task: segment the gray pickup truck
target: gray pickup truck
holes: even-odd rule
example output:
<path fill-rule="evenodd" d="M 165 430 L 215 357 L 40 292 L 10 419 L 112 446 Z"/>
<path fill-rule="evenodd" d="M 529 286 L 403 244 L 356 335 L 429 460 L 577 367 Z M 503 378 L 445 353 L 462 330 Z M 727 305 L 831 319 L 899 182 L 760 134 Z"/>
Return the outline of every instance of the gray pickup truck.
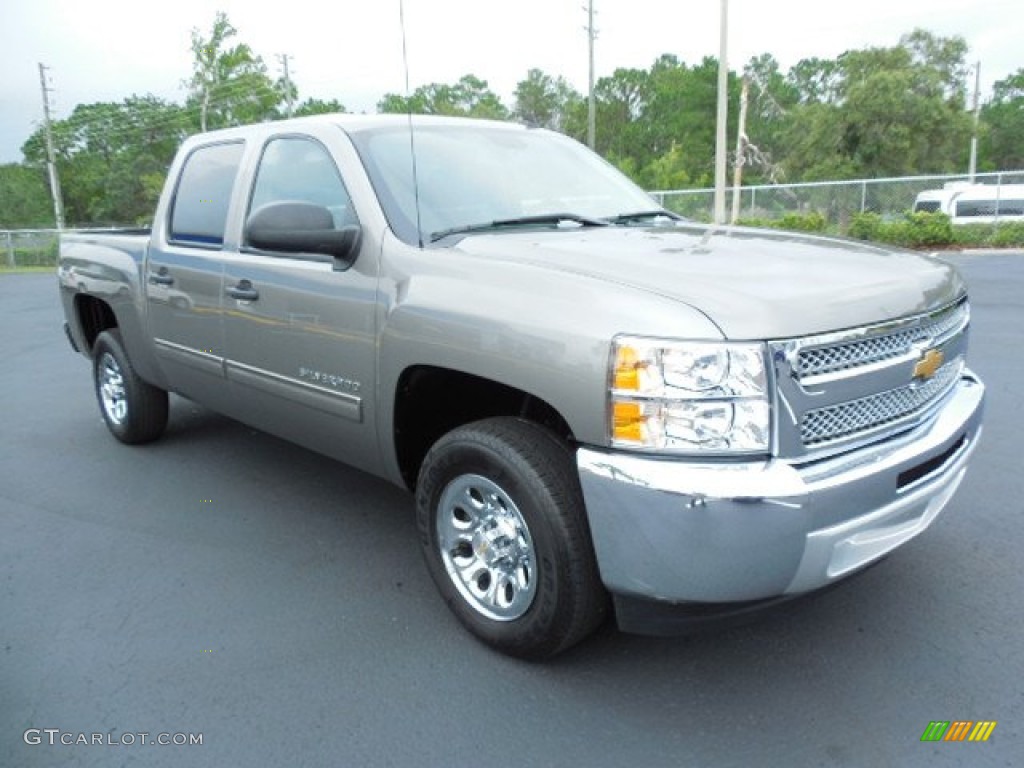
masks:
<path fill-rule="evenodd" d="M 126 444 L 155 440 L 166 427 L 169 391 L 414 491 L 417 527 L 428 569 L 454 615 L 479 639 L 508 654 L 543 659 L 580 641 L 611 613 L 624 631 L 667 633 L 696 622 L 751 610 L 824 587 L 869 565 L 927 528 L 955 492 L 981 433 L 984 385 L 964 366 L 970 315 L 965 285 L 953 267 L 930 257 L 826 238 L 695 224 L 666 211 L 600 158 L 561 135 L 511 124 L 429 117 L 332 115 L 251 126 L 194 136 L 185 142 L 172 166 L 150 232 L 68 233 L 61 244 L 60 290 L 71 346 L 91 360 L 100 412 L 113 435 Z"/>

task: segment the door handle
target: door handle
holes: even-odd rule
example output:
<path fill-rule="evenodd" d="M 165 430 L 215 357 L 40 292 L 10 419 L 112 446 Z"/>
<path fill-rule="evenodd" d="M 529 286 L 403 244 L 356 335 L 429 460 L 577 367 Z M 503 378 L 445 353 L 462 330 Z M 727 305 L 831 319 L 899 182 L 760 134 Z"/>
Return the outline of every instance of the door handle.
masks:
<path fill-rule="evenodd" d="M 160 267 L 156 273 L 150 273 L 148 277 L 149 283 L 156 285 L 171 286 L 174 282 L 174 278 L 169 273 L 166 267 Z"/>
<path fill-rule="evenodd" d="M 237 285 L 224 289 L 227 295 L 238 300 L 253 301 L 259 299 L 259 292 L 248 279 L 242 279 Z"/>

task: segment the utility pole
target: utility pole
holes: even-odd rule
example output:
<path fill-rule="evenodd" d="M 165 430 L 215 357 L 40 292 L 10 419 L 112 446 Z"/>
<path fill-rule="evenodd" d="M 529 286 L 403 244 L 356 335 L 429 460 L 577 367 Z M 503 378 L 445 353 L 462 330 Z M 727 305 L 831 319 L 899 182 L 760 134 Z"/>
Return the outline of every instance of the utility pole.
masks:
<path fill-rule="evenodd" d="M 714 224 L 725 224 L 726 216 L 725 184 L 726 176 L 726 133 L 727 111 L 727 77 L 728 73 L 727 48 L 728 0 L 720 0 L 721 6 L 720 29 L 720 47 L 717 94 L 717 120 L 714 209 Z"/>
<path fill-rule="evenodd" d="M 743 167 L 745 163 L 745 150 L 747 142 L 746 129 L 746 122 L 749 93 L 750 78 L 745 74 L 742 83 L 736 143 L 736 151 L 733 181 L 732 208 L 730 220 L 730 224 L 735 225 L 739 217 Z"/>
<path fill-rule="evenodd" d="M 287 116 L 291 117 L 294 112 L 293 86 L 290 78 L 289 65 L 290 54 L 278 54 L 278 58 L 281 63 L 283 72 L 283 80 L 285 92 L 285 97 L 287 108 Z"/>
<path fill-rule="evenodd" d="M 56 165 L 51 126 L 51 116 L 49 100 L 49 94 L 51 90 L 46 84 L 46 68 L 42 62 L 38 64 L 44 111 L 44 131 L 47 153 L 47 165 L 56 224 L 57 230 L 62 230 L 64 226 L 64 216 L 62 198 Z"/>
<path fill-rule="evenodd" d="M 588 35 L 589 65 L 588 108 L 588 118 L 587 141 L 589 147 L 594 151 L 596 142 L 596 108 L 594 88 L 595 84 L 595 62 L 594 55 L 595 39 L 597 34 L 594 25 L 594 0 L 588 0 L 588 5 L 583 8 L 588 14 L 588 24 L 586 28 Z"/>
<path fill-rule="evenodd" d="M 975 180 L 976 172 L 978 137 L 978 132 L 980 116 L 980 100 L 979 96 L 980 88 L 980 60 L 976 64 L 976 77 L 973 106 L 974 115 L 972 136 L 970 148 L 969 171 L 969 180 L 972 184 Z"/>

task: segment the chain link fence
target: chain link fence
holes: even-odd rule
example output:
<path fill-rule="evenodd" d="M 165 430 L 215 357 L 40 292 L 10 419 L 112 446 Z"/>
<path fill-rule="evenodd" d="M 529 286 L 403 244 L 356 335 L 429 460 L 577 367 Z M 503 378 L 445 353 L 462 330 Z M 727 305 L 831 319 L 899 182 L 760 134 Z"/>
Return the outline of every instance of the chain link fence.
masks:
<path fill-rule="evenodd" d="M 857 213 L 873 212 L 885 217 L 896 218 L 911 210 L 916 197 L 922 191 L 942 188 L 948 183 L 969 182 L 968 175 L 936 175 L 849 181 L 797 183 L 791 184 L 745 186 L 740 188 L 739 221 L 780 219 L 785 215 L 817 213 L 824 217 L 830 231 L 845 233 Z M 698 221 L 713 221 L 714 189 L 660 190 L 649 193 L 666 208 Z M 999 186 L 1024 183 L 1024 171 L 976 174 L 974 183 Z M 727 190 L 727 216 L 731 214 L 733 187 Z"/>
<path fill-rule="evenodd" d="M 0 267 L 11 269 L 29 267 L 56 267 L 59 247 L 59 231 L 55 229 L 47 230 L 0 230 L 0 248 L 2 252 L 0 259 Z"/>

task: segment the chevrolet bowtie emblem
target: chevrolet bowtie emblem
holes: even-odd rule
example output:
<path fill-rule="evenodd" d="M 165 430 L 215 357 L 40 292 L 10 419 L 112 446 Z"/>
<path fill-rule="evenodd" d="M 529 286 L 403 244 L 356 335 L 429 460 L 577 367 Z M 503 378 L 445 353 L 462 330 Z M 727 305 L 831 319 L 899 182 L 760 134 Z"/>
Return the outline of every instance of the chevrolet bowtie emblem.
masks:
<path fill-rule="evenodd" d="M 933 377 L 944 361 L 944 355 L 940 350 L 932 348 L 927 350 L 916 364 L 913 370 L 913 375 L 915 379 L 927 380 Z"/>

